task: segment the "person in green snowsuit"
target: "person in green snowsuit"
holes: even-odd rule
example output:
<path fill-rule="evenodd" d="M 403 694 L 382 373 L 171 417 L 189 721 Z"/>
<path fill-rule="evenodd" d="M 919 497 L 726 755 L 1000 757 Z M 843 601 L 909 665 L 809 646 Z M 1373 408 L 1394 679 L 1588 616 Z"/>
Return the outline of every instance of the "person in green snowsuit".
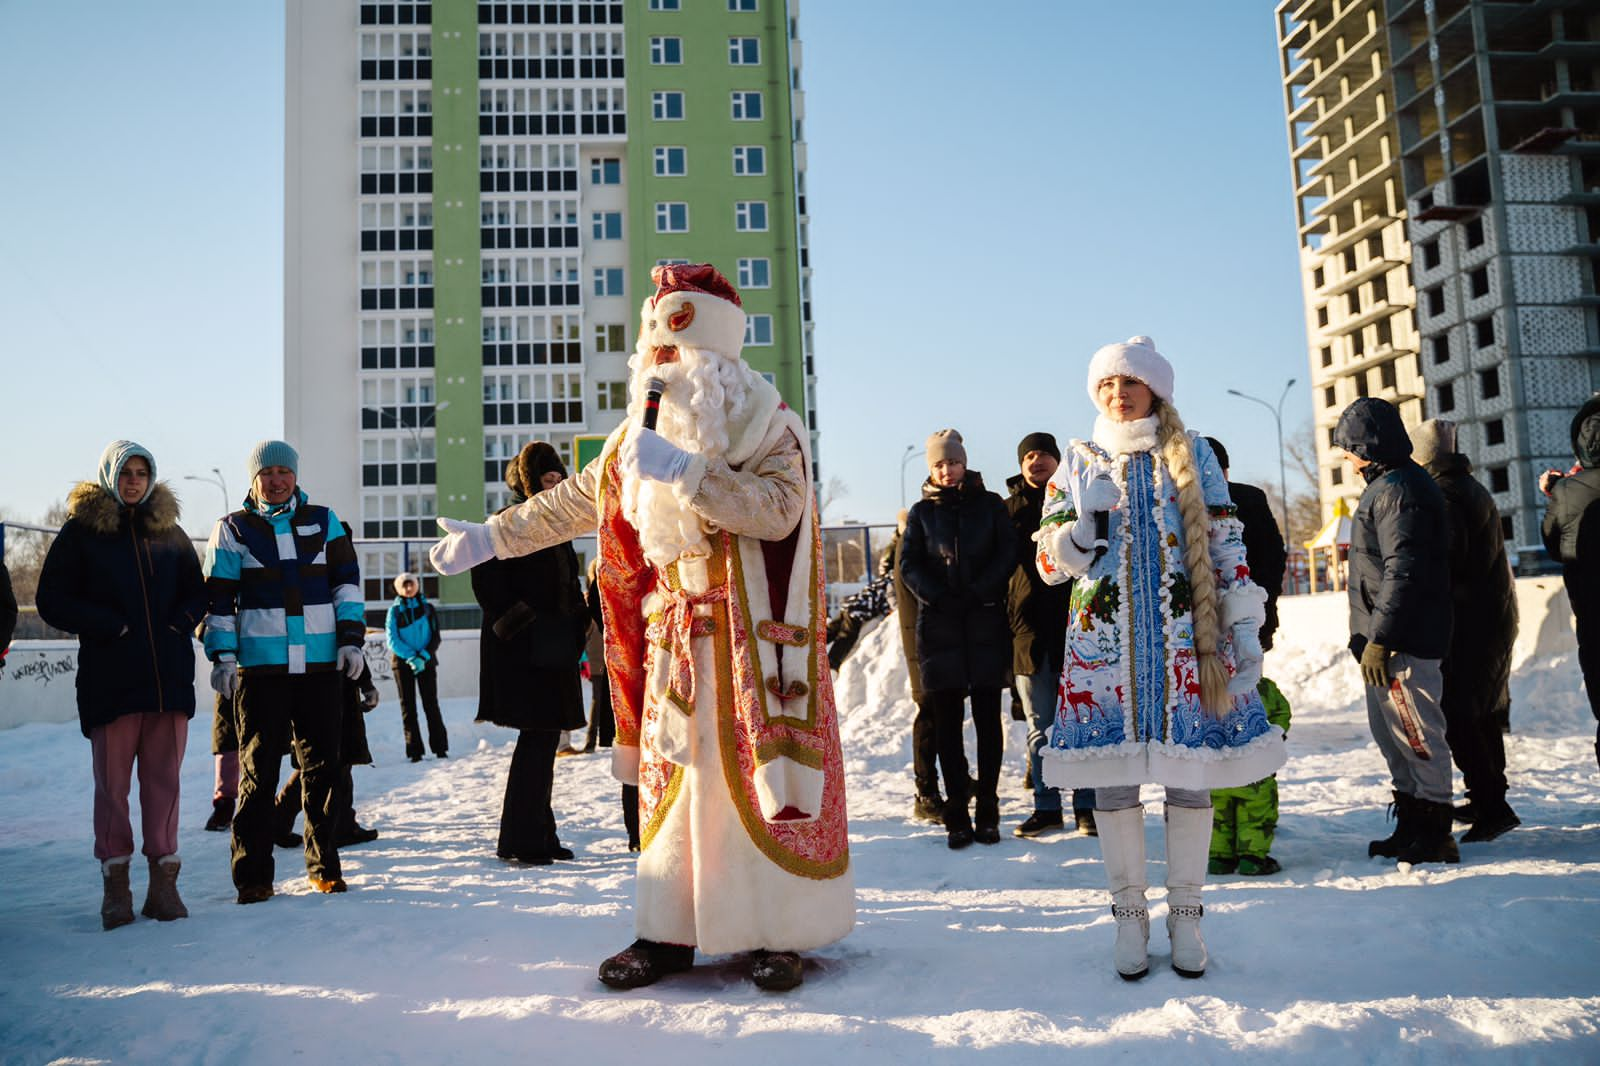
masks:
<path fill-rule="evenodd" d="M 1282 866 L 1269 854 L 1278 820 L 1278 788 L 1275 774 L 1252 784 L 1212 790 L 1213 830 L 1209 854 L 1208 872 L 1213 875 L 1236 873 L 1249 876 L 1262 876 L 1278 872 Z M 1270 723 L 1281 729 L 1286 737 L 1290 725 L 1291 709 L 1288 701 L 1273 681 L 1264 677 L 1257 686 Z"/>

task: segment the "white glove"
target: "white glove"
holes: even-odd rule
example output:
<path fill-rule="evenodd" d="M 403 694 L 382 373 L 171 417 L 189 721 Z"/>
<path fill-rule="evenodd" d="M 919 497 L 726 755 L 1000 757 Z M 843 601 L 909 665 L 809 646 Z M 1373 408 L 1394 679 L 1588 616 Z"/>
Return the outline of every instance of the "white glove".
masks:
<path fill-rule="evenodd" d="M 337 653 L 337 667 L 347 677 L 353 680 L 359 678 L 366 660 L 360 648 L 349 646 L 340 646 Z"/>
<path fill-rule="evenodd" d="M 232 699 L 237 691 L 238 681 L 238 669 L 236 660 L 229 660 L 215 661 L 210 674 L 210 684 L 214 691 L 226 699 Z"/>
<path fill-rule="evenodd" d="M 448 534 L 429 549 L 429 557 L 434 569 L 441 574 L 450 575 L 462 573 L 495 557 L 492 538 L 486 524 L 439 517 L 436 524 Z"/>
<path fill-rule="evenodd" d="M 1080 494 L 1078 501 L 1078 510 L 1080 517 L 1087 517 L 1099 512 L 1108 512 L 1114 510 L 1120 504 L 1122 497 L 1121 491 L 1113 480 L 1105 474 L 1100 474 L 1090 481 Z"/>
<path fill-rule="evenodd" d="M 628 437 L 633 444 L 630 457 L 632 465 L 640 478 L 670 483 L 676 483 L 682 479 L 692 458 L 690 454 L 670 442 L 653 430 L 641 428 Z"/>
<path fill-rule="evenodd" d="M 1259 638 L 1259 622 L 1253 618 L 1234 623 L 1232 630 L 1233 647 L 1235 662 L 1235 672 L 1228 686 L 1228 693 L 1234 696 L 1243 695 L 1255 690 L 1261 680 L 1264 654 Z"/>

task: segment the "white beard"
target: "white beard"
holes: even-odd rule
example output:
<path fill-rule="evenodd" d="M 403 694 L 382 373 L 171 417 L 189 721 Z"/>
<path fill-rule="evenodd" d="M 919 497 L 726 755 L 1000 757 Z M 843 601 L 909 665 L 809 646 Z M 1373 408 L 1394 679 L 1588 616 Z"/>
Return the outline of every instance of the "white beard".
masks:
<path fill-rule="evenodd" d="M 661 366 L 649 366 L 650 350 L 638 348 L 629 360 L 630 373 L 628 417 L 630 424 L 638 425 L 642 416 L 646 381 L 659 376 L 666 384 L 660 404 L 656 431 L 670 442 L 692 454 L 710 459 L 721 458 L 729 448 L 729 420 L 737 423 L 749 401 L 748 384 L 742 362 L 698 349 L 679 347 L 679 361 Z M 645 557 L 658 568 L 665 568 L 684 554 L 710 556 L 710 547 L 698 515 L 690 508 L 691 497 L 678 485 L 638 478 L 627 461 L 622 467 L 622 508 L 624 517 L 637 529 Z"/>

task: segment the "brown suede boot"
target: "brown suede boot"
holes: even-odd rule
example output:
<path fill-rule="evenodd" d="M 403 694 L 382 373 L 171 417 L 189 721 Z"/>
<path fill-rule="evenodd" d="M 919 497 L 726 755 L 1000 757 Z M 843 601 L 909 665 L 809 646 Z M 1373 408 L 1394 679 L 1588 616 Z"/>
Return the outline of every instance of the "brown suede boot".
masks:
<path fill-rule="evenodd" d="M 129 867 L 132 856 L 102 861 L 103 895 L 101 910 L 103 929 L 110 930 L 133 922 L 135 918 L 129 881 Z"/>
<path fill-rule="evenodd" d="M 144 916 L 165 922 L 188 917 L 187 908 L 179 896 L 176 885 L 181 866 L 179 857 L 175 854 L 149 860 L 149 880 L 146 899 L 140 911 Z"/>

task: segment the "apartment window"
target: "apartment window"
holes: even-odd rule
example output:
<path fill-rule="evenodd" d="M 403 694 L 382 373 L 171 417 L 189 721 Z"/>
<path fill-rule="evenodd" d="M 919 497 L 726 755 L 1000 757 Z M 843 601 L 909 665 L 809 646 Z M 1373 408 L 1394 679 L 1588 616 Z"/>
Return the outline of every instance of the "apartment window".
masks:
<path fill-rule="evenodd" d="M 729 41 L 729 62 L 733 65 L 758 65 L 760 61 L 759 37 L 731 37 Z"/>
<path fill-rule="evenodd" d="M 654 174 L 659 177 L 674 176 L 685 176 L 687 167 L 686 159 L 687 155 L 686 148 L 679 146 L 656 146 L 654 150 Z"/>
<path fill-rule="evenodd" d="M 773 344 L 773 324 L 771 315 L 763 314 L 747 316 L 747 326 L 744 341 L 745 346 L 769 346 Z"/>
<path fill-rule="evenodd" d="M 1489 467 L 1489 487 L 1491 492 L 1496 494 L 1510 492 L 1509 468 L 1504 466 Z"/>
<path fill-rule="evenodd" d="M 688 204 L 684 202 L 659 202 L 655 204 L 656 224 L 656 233 L 686 233 L 689 228 L 689 213 Z"/>
<path fill-rule="evenodd" d="M 594 333 L 594 350 L 598 353 L 623 353 L 626 349 L 625 327 L 621 324 L 602 324 L 595 324 Z"/>
<path fill-rule="evenodd" d="M 1358 290 L 1352 290 L 1346 294 L 1347 311 L 1352 317 L 1361 314 L 1361 306 Z"/>
<path fill-rule="evenodd" d="M 595 296 L 623 296 L 623 281 L 624 271 L 620 268 L 596 268 L 593 272 L 593 291 Z"/>
<path fill-rule="evenodd" d="M 1343 482 L 1343 468 L 1335 466 L 1330 472 L 1330 483 L 1333 485 L 1341 485 Z"/>
<path fill-rule="evenodd" d="M 627 406 L 627 381 L 595 381 L 596 407 L 598 411 L 625 411 Z"/>
<path fill-rule="evenodd" d="M 1501 518 L 1501 528 L 1503 540 L 1507 543 L 1514 543 L 1514 522 L 1512 516 L 1504 514 Z"/>
<path fill-rule="evenodd" d="M 767 203 L 763 201 L 737 201 L 735 207 L 736 230 L 743 232 L 764 232 L 768 230 L 767 211 Z"/>
<path fill-rule="evenodd" d="M 1384 255 L 1384 249 L 1383 240 L 1381 234 L 1376 234 L 1368 238 L 1367 245 L 1368 256 L 1369 260 L 1381 260 Z"/>
<path fill-rule="evenodd" d="M 759 176 L 766 174 L 764 148 L 760 146 L 736 146 L 732 148 L 733 172 L 736 176 Z"/>
<path fill-rule="evenodd" d="M 595 185 L 616 185 L 621 183 L 621 163 L 619 158 L 595 158 L 591 163 L 591 183 Z"/>
<path fill-rule="evenodd" d="M 434 366 L 434 332 L 433 319 L 427 318 L 387 318 L 363 318 L 360 323 L 360 365 L 363 370 L 430 368 Z"/>
<path fill-rule="evenodd" d="M 758 0 L 727 0 L 727 8 L 729 12 L 743 13 L 754 12 L 758 11 Z"/>
<path fill-rule="evenodd" d="M 733 120 L 760 120 L 763 114 L 762 103 L 762 94 L 757 91 L 734 91 L 731 96 L 731 111 Z"/>
<path fill-rule="evenodd" d="M 1465 244 L 1469 248 L 1476 248 L 1484 243 L 1484 224 L 1481 216 L 1466 223 L 1464 227 Z"/>
<path fill-rule="evenodd" d="M 482 365 L 486 367 L 565 365 L 581 366 L 584 356 L 581 340 L 581 319 L 576 315 L 553 313 L 536 313 L 527 305 L 532 303 L 533 296 L 523 296 L 523 304 L 513 306 L 510 313 L 499 314 L 487 313 L 482 318 Z M 575 295 L 568 303 L 575 304 L 579 302 Z"/>
<path fill-rule="evenodd" d="M 1324 388 L 1324 406 L 1330 408 L 1336 406 L 1337 402 L 1337 397 L 1336 386 L 1329 385 Z"/>
<path fill-rule="evenodd" d="M 1436 393 L 1438 410 L 1442 413 L 1453 411 L 1455 407 L 1455 400 L 1453 383 L 1445 383 L 1437 387 Z"/>
<path fill-rule="evenodd" d="M 1492 367 L 1479 372 L 1480 395 L 1484 399 L 1490 399 L 1498 397 L 1501 391 L 1498 367 Z"/>
<path fill-rule="evenodd" d="M 592 232 L 594 240 L 622 240 L 622 214 L 618 212 L 595 212 L 592 216 Z"/>
<path fill-rule="evenodd" d="M 1369 396 L 1369 371 L 1360 371 L 1354 375 L 1357 397 L 1364 398 Z"/>
<path fill-rule="evenodd" d="M 1335 447 L 1335 427 L 1331 426 L 1325 428 L 1325 435 L 1327 447 L 1331 449 Z"/>
<path fill-rule="evenodd" d="M 685 117 L 684 102 L 684 93 L 680 91 L 658 91 L 652 93 L 652 117 L 656 120 L 681 120 Z"/>
<path fill-rule="evenodd" d="M 1383 364 L 1379 368 L 1380 388 L 1395 389 L 1397 384 L 1396 362 L 1392 360 Z"/>
<path fill-rule="evenodd" d="M 1373 304 L 1385 302 L 1389 299 L 1388 292 L 1387 279 L 1384 277 L 1377 277 L 1371 283 L 1371 299 Z"/>
<path fill-rule="evenodd" d="M 1473 322 L 1475 341 L 1478 348 L 1488 347 L 1494 344 L 1496 338 L 1494 320 L 1492 316 L 1487 316 Z"/>
<path fill-rule="evenodd" d="M 1313 270 L 1313 287 L 1320 290 L 1325 284 L 1325 271 L 1323 267 L 1318 267 Z"/>
<path fill-rule="evenodd" d="M 654 11 L 676 11 L 680 10 L 680 0 L 649 0 L 649 10 Z"/>
<path fill-rule="evenodd" d="M 1489 279 L 1489 273 L 1487 267 L 1481 267 L 1472 271 L 1468 274 L 1469 290 L 1471 297 L 1475 299 L 1488 295 L 1490 290 Z"/>
<path fill-rule="evenodd" d="M 1365 330 L 1361 329 L 1354 332 L 1350 335 L 1350 341 L 1352 358 L 1358 358 L 1365 354 Z"/>
<path fill-rule="evenodd" d="M 771 287 L 770 260 L 766 258 L 741 258 L 737 260 L 739 289 L 765 289 Z"/>
<path fill-rule="evenodd" d="M 360 310 L 429 309 L 433 308 L 432 259 L 408 259 L 400 260 L 383 259 L 363 261 L 360 265 Z"/>
<path fill-rule="evenodd" d="M 1505 443 L 1505 428 L 1503 419 L 1494 419 L 1484 423 L 1485 443 L 1491 446 L 1501 445 Z"/>
<path fill-rule="evenodd" d="M 1448 335 L 1439 335 L 1429 339 L 1428 343 L 1431 351 L 1432 361 L 1435 365 L 1447 363 L 1451 356 Z"/>
<path fill-rule="evenodd" d="M 1316 308 L 1316 320 L 1318 326 L 1324 328 L 1328 326 L 1329 322 L 1329 314 L 1327 306 L 1323 305 Z"/>
<path fill-rule="evenodd" d="M 1331 346 L 1325 346 L 1320 349 L 1320 365 L 1323 367 L 1331 367 L 1333 363 L 1333 351 Z"/>
<path fill-rule="evenodd" d="M 682 40 L 678 37 L 651 37 L 649 47 L 650 61 L 651 65 L 678 65 L 682 63 Z"/>
<path fill-rule="evenodd" d="M 1391 320 L 1385 319 L 1376 324 L 1376 336 L 1378 347 L 1392 347 L 1393 341 Z"/>
<path fill-rule="evenodd" d="M 1425 291 L 1427 311 L 1430 316 L 1439 316 L 1445 314 L 1445 294 L 1442 286 L 1435 286 Z"/>
<path fill-rule="evenodd" d="M 1342 257 L 1344 268 L 1347 274 L 1355 272 L 1358 268 L 1356 251 L 1353 247 L 1345 250 Z"/>
<path fill-rule="evenodd" d="M 1433 240 L 1420 245 L 1422 265 L 1425 270 L 1431 270 L 1440 266 L 1441 258 L 1438 240 Z"/>

